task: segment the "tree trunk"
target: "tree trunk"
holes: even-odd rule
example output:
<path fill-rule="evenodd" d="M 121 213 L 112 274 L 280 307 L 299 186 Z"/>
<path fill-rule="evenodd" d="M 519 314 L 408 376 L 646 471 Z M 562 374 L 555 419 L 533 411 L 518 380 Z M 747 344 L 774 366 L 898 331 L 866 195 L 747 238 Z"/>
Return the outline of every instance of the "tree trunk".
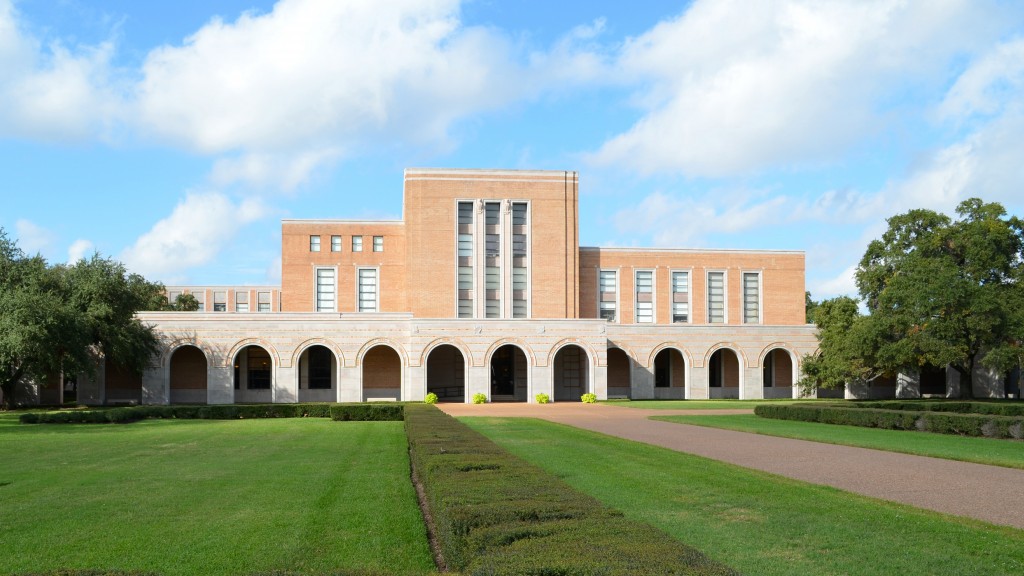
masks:
<path fill-rule="evenodd" d="M 959 393 L 960 399 L 966 400 L 970 400 L 974 399 L 973 388 L 974 357 L 972 356 L 965 370 L 959 369 L 958 370 L 960 377 Z"/>

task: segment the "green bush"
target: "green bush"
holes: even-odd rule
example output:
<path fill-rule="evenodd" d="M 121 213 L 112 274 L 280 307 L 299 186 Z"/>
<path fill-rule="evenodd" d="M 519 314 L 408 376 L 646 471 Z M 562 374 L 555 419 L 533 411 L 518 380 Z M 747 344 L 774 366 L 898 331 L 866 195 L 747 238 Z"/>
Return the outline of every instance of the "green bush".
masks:
<path fill-rule="evenodd" d="M 402 421 L 405 405 L 396 403 L 354 403 L 352 404 L 338 404 L 331 407 L 330 414 L 331 419 L 337 421 Z"/>
<path fill-rule="evenodd" d="M 1024 416 L 1024 403 L 1012 401 L 952 401 L 942 400 L 938 401 L 920 400 L 890 400 L 886 401 L 866 401 L 852 402 L 844 405 L 849 407 L 860 408 L 917 411 L 962 413 L 1010 416 Z"/>
<path fill-rule="evenodd" d="M 489 440 L 431 406 L 418 404 L 407 407 L 405 421 L 415 480 L 423 485 L 427 510 L 432 514 L 434 535 L 448 569 L 470 575 L 562 575 L 735 574 L 733 570 L 709 560 L 703 554 L 648 525 L 630 519 L 574 489 L 552 475 L 508 453 Z"/>
<path fill-rule="evenodd" d="M 487 398 L 485 394 L 481 393 L 475 393 L 472 397 L 473 404 L 483 404 L 487 402 Z"/>
<path fill-rule="evenodd" d="M 596 403 L 597 399 L 596 395 L 592 393 L 586 393 L 581 396 L 581 401 L 584 403 Z"/>
<path fill-rule="evenodd" d="M 22 414 L 18 419 L 23 423 L 29 424 L 42 423 L 126 423 L 146 419 L 219 419 L 295 418 L 307 417 L 332 418 L 334 408 L 353 406 L 353 414 L 365 412 L 369 414 L 335 418 L 335 420 L 401 420 L 401 405 L 397 404 L 378 410 L 357 407 L 380 406 L 373 404 L 351 404 L 304 403 L 296 404 L 218 405 L 194 406 L 187 405 L 173 406 L 141 406 L 88 410 L 65 410 L 54 412 L 33 412 Z M 349 409 L 343 408 L 340 413 L 344 414 Z"/>
<path fill-rule="evenodd" d="M 871 408 L 862 403 L 856 407 L 845 405 L 789 405 L 767 404 L 755 406 L 755 415 L 768 418 L 901 430 L 919 430 L 937 433 L 998 438 L 1017 438 L 1024 427 L 1024 417 L 920 410 Z M 874 403 L 878 405 L 892 406 L 888 403 Z"/>
<path fill-rule="evenodd" d="M 431 392 L 427 393 L 423 401 L 428 404 L 436 404 L 439 399 L 436 393 Z"/>
<path fill-rule="evenodd" d="M 546 404 L 550 402 L 550 395 L 543 393 L 539 393 L 535 395 L 536 403 L 541 404 Z"/>

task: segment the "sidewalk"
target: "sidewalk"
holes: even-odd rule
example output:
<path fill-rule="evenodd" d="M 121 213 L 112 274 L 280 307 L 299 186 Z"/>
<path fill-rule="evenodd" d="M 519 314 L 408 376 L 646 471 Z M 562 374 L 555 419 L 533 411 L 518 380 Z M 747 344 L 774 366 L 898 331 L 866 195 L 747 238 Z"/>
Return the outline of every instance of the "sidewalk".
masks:
<path fill-rule="evenodd" d="M 452 416 L 532 417 L 672 449 L 808 482 L 832 486 L 847 491 L 944 513 L 968 517 L 1024 530 L 1024 470 L 1014 469 L 867 449 L 650 420 L 650 416 L 698 414 L 750 414 L 752 410 L 647 410 L 597 404 L 555 403 L 546 405 L 493 403 L 480 405 L 464 404 L 438 404 L 440 408 Z"/>

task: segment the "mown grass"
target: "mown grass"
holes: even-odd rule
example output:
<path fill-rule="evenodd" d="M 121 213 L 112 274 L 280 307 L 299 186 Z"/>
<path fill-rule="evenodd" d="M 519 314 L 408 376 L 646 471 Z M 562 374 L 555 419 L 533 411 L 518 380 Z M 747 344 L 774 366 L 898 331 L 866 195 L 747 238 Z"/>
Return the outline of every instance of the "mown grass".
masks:
<path fill-rule="evenodd" d="M 902 505 L 879 501 L 822 486 L 813 485 L 673 451 L 539 420 L 477 417 L 462 420 L 517 455 L 552 472 L 575 487 L 632 517 L 652 524 L 711 556 L 748 574 L 783 575 L 932 575 L 936 574 L 981 575 L 1024 574 L 1024 531 L 929 512 Z"/>
<path fill-rule="evenodd" d="M 362 568 L 414 574 L 433 572 L 433 564 L 416 498 L 410 482 L 406 439 L 400 422 L 333 422 L 324 418 L 217 421 L 147 421 L 121 425 L 19 425 L 11 414 L 2 414 L 0 424 L 0 573 L 40 572 L 60 568 L 95 568 L 155 571 L 169 576 L 191 574 L 238 574 L 274 570 L 313 572 Z"/>
<path fill-rule="evenodd" d="M 851 426 L 763 418 L 753 415 L 695 415 L 691 416 L 654 416 L 653 419 L 761 434 L 891 451 L 933 457 L 1024 469 L 1024 443 L 1012 440 L 970 437 L 912 431 L 889 430 Z"/>
<path fill-rule="evenodd" d="M 731 399 L 727 400 L 613 400 L 603 401 L 607 404 L 631 408 L 655 410 L 675 410 L 682 409 L 705 410 L 742 409 L 751 409 L 758 405 L 768 403 L 782 403 L 786 404 L 810 402 L 823 402 L 827 400 L 812 399 L 778 399 L 766 400 L 762 399 L 750 400 L 742 400 Z M 842 402 L 842 400 L 828 400 L 831 403 Z"/>

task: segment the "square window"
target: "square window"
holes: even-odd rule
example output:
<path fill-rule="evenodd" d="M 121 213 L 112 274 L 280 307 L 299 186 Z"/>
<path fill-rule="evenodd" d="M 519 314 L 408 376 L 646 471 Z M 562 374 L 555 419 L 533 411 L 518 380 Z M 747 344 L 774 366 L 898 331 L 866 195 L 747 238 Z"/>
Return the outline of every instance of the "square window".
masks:
<path fill-rule="evenodd" d="M 352 236 L 352 252 L 362 252 L 362 236 Z"/>
<path fill-rule="evenodd" d="M 342 252 L 342 237 L 339 235 L 331 235 L 331 252 Z"/>
<path fill-rule="evenodd" d="M 384 246 L 384 236 L 373 236 L 373 252 L 383 252 Z"/>
<path fill-rule="evenodd" d="M 320 235 L 312 235 L 309 237 L 310 247 L 310 252 L 320 252 Z"/>

